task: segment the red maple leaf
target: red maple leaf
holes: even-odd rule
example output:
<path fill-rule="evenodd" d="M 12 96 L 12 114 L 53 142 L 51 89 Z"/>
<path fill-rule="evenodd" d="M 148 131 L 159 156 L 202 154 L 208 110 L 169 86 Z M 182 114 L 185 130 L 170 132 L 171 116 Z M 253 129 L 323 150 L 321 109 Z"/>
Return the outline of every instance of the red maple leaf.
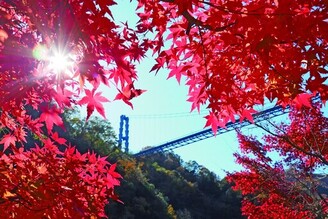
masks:
<path fill-rule="evenodd" d="M 74 94 L 74 93 L 66 89 L 62 89 L 62 88 L 58 86 L 56 91 L 55 89 L 51 91 L 54 98 L 60 107 L 68 106 L 69 108 L 71 105 L 71 99 Z"/>
<path fill-rule="evenodd" d="M 311 99 L 313 96 L 313 94 L 310 94 L 305 93 L 297 95 L 295 99 L 294 98 L 293 102 L 298 109 L 302 107 L 302 106 L 311 107 L 312 107 L 311 100 Z"/>
<path fill-rule="evenodd" d="M 216 135 L 218 128 L 219 122 L 215 114 L 211 112 L 208 116 L 205 116 L 205 117 L 207 121 L 205 125 L 206 126 L 204 127 L 211 126 L 213 132 L 215 136 Z"/>
<path fill-rule="evenodd" d="M 133 108 L 133 106 L 130 100 L 140 95 L 146 91 L 147 90 L 135 89 L 133 85 L 134 84 L 129 84 L 131 85 L 126 86 L 121 90 L 123 91 L 119 91 L 120 93 L 116 95 L 115 99 L 113 100 L 122 100 L 132 108 Z"/>
<path fill-rule="evenodd" d="M 65 144 L 66 143 L 66 139 L 62 138 L 60 138 L 57 132 L 54 132 L 51 136 L 54 141 L 60 144 Z"/>
<path fill-rule="evenodd" d="M 59 116 L 60 112 L 60 111 L 55 105 L 43 104 L 40 107 L 40 111 L 42 112 L 40 116 L 40 122 L 44 122 L 46 123 L 46 127 L 49 132 L 52 130 L 54 124 L 64 129 L 63 124 L 62 118 Z"/>
<path fill-rule="evenodd" d="M 109 100 L 101 95 L 101 92 L 99 92 L 95 93 L 95 89 L 91 90 L 86 89 L 85 92 L 86 96 L 81 99 L 78 103 L 78 104 L 82 105 L 87 104 L 87 121 L 91 115 L 94 111 L 95 108 L 99 114 L 106 118 L 104 108 L 102 104 L 102 102 L 109 102 Z"/>
<path fill-rule="evenodd" d="M 244 119 L 245 118 L 252 123 L 254 123 L 253 117 L 252 114 L 257 112 L 257 111 L 251 108 L 252 109 L 243 109 L 242 113 L 241 114 L 240 121 L 243 121 Z"/>
<path fill-rule="evenodd" d="M 97 162 L 97 158 L 95 153 L 93 152 L 91 153 L 89 153 L 87 157 L 88 157 L 88 159 L 91 164 L 95 164 Z"/>
<path fill-rule="evenodd" d="M 108 171 L 108 175 L 109 174 L 114 178 L 122 178 L 122 177 L 119 173 L 115 172 L 115 171 L 117 164 L 115 163 L 111 165 Z"/>
<path fill-rule="evenodd" d="M 10 134 L 6 134 L 6 136 L 5 134 L 0 142 L 0 144 L 4 144 L 3 153 L 11 144 L 14 145 L 15 145 L 15 143 L 17 139 L 16 137 Z"/>
<path fill-rule="evenodd" d="M 26 139 L 26 135 L 27 137 L 26 131 L 22 128 L 24 127 L 19 127 L 14 130 L 15 136 L 16 136 L 18 141 L 22 141 L 26 143 L 27 142 Z"/>

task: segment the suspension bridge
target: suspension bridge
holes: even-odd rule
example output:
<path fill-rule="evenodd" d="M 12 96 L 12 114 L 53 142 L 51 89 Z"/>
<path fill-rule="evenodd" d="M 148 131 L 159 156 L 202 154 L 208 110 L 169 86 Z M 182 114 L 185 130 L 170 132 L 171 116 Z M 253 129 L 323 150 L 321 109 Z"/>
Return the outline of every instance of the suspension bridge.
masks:
<path fill-rule="evenodd" d="M 148 147 L 134 154 L 135 157 L 139 157 L 172 150 L 181 147 L 215 136 L 211 128 L 207 128 L 202 130 L 164 143 L 157 145 Z M 284 108 L 280 106 L 276 106 L 271 108 L 261 111 L 252 115 L 255 124 L 260 122 L 274 118 L 285 114 L 289 112 L 289 107 Z M 129 150 L 129 118 L 123 114 L 120 119 L 119 140 L 119 144 L 121 147 L 124 141 L 124 148 L 127 153 Z M 236 121 L 227 123 L 225 128 L 218 128 L 216 135 L 218 135 L 229 132 L 233 130 L 239 129 L 252 124 L 254 124 L 247 120 L 240 121 L 238 118 Z M 318 95 L 311 100 L 315 102 L 321 101 Z"/>

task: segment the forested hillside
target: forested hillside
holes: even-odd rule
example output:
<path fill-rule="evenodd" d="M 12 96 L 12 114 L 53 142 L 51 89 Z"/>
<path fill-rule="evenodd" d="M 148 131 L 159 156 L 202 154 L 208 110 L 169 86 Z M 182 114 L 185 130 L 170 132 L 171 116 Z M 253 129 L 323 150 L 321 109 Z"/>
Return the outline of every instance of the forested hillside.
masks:
<path fill-rule="evenodd" d="M 179 156 L 173 153 L 158 154 L 136 159 L 131 155 L 123 153 L 115 144 L 115 135 L 109 123 L 108 122 L 91 117 L 87 124 L 83 119 L 79 118 L 78 113 L 70 112 L 65 114 L 65 122 L 69 135 L 67 138 L 73 143 L 80 146 L 79 150 L 84 151 L 88 149 L 95 150 L 98 154 L 107 155 L 111 163 L 118 162 L 118 172 L 123 176 L 122 185 L 115 190 L 123 204 L 118 202 L 111 202 L 106 208 L 106 213 L 111 218 L 150 218 L 155 219 L 176 218 L 180 219 L 201 218 L 212 219 L 225 218 L 242 218 L 240 213 L 241 203 L 241 195 L 233 191 L 225 179 L 220 179 L 211 171 L 193 161 L 185 162 L 181 160 Z"/>
<path fill-rule="evenodd" d="M 118 194 L 125 205 L 117 203 L 111 204 L 108 211 L 112 218 L 179 218 L 183 219 L 192 218 L 241 218 L 240 207 L 241 196 L 232 190 L 230 186 L 224 179 L 220 180 L 216 175 L 194 161 L 185 163 L 175 153 L 167 153 L 165 154 L 157 154 L 136 160 L 126 155 L 122 156 L 119 162 L 124 169 L 122 173 L 124 177 L 121 186 L 117 190 Z"/>

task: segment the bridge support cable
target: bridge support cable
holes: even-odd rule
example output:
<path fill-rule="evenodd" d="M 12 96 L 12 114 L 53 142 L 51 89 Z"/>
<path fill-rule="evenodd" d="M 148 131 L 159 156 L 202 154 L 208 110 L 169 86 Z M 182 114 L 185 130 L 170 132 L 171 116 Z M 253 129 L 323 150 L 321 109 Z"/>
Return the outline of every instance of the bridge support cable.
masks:
<path fill-rule="evenodd" d="M 148 155 L 155 153 L 163 152 L 181 147 L 190 144 L 209 138 L 215 136 L 211 128 L 207 128 L 200 131 L 186 136 L 181 138 L 176 139 L 159 145 L 151 147 L 134 154 L 135 157 L 143 156 Z M 267 120 L 280 116 L 289 112 L 289 106 L 283 108 L 280 106 L 275 106 L 275 107 L 253 114 L 254 123 L 258 123 Z M 235 122 L 231 122 L 227 123 L 225 128 L 221 128 L 219 127 L 217 131 L 217 135 L 229 132 L 252 124 L 251 122 L 244 120 L 241 122 L 238 118 Z M 317 102 L 320 100 L 319 96 L 312 98 L 313 102 Z"/>

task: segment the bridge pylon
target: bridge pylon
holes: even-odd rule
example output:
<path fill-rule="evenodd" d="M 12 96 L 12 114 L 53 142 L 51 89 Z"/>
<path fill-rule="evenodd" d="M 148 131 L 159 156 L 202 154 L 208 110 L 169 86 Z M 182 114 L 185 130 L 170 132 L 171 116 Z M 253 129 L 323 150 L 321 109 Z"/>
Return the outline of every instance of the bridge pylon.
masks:
<path fill-rule="evenodd" d="M 127 116 L 123 115 L 121 115 L 120 118 L 119 136 L 118 144 L 120 149 L 122 148 L 123 140 L 125 144 L 124 150 L 127 154 L 129 151 L 129 118 Z"/>

